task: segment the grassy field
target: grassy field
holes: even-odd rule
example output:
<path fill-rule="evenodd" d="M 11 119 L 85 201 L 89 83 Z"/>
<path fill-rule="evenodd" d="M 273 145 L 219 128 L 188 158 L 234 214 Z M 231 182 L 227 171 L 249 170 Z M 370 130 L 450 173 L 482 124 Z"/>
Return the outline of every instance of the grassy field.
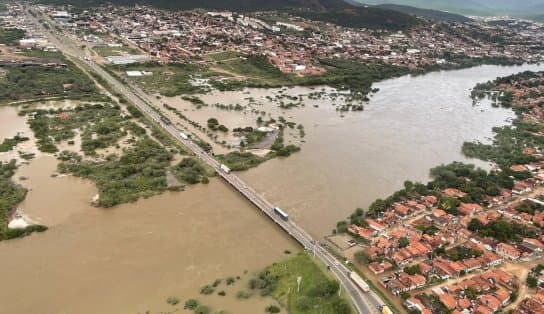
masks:
<path fill-rule="evenodd" d="M 220 52 L 208 54 L 207 57 L 215 61 L 219 61 L 218 62 L 227 60 L 239 58 L 240 57 L 240 53 L 235 51 L 223 51 L 225 52 Z"/>
<path fill-rule="evenodd" d="M 272 86 L 291 85 L 289 76 L 283 73 L 267 61 L 265 57 L 261 56 L 250 56 L 245 59 L 231 59 L 223 62 L 219 62 L 218 67 L 225 71 L 246 77 L 252 81 L 249 85 L 256 86 L 262 85 L 265 86 Z"/>
<path fill-rule="evenodd" d="M 215 75 L 206 67 L 193 64 L 180 64 L 163 66 L 149 62 L 151 63 L 116 66 L 109 67 L 125 77 L 125 72 L 133 70 L 138 71 L 146 71 L 154 73 L 149 76 L 135 77 L 129 78 L 146 90 L 160 93 L 165 96 L 175 96 L 188 93 L 197 93 L 207 91 L 204 87 L 198 86 L 194 86 L 191 82 L 192 77 L 209 77 Z"/>
<path fill-rule="evenodd" d="M 141 52 L 134 48 L 124 46 L 122 47 L 94 47 L 93 50 L 101 56 L 103 57 L 112 56 L 119 56 L 128 55 L 141 54 Z"/>
<path fill-rule="evenodd" d="M 325 314 L 341 314 L 354 313 L 353 309 L 343 293 L 338 297 L 339 284 L 320 261 L 315 260 L 305 252 L 302 252 L 283 261 L 274 264 L 265 270 L 264 275 L 270 283 L 271 291 L 271 295 L 287 308 L 288 312 L 292 314 L 320 313 Z M 297 293 L 297 278 L 301 278 L 300 289 Z"/>

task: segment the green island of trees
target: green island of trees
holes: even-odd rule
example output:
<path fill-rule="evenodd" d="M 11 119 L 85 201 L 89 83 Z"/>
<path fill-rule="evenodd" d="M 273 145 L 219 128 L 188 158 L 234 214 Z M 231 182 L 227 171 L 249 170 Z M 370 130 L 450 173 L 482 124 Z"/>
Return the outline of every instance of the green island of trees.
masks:
<path fill-rule="evenodd" d="M 109 207 L 124 203 L 135 201 L 141 197 L 148 197 L 162 192 L 168 189 L 179 189 L 183 186 L 169 187 L 166 178 L 166 172 L 170 171 L 181 184 L 208 183 L 208 177 L 215 174 L 200 161 L 191 157 L 186 157 L 176 165 L 171 165 L 174 153 L 184 153 L 184 151 L 175 146 L 172 140 L 156 127 L 142 117 L 141 112 L 131 106 L 127 106 L 128 116 L 117 104 L 82 104 L 70 109 L 28 109 L 20 112 L 29 116 L 28 122 L 36 137 L 38 148 L 43 152 L 56 153 L 59 160 L 58 170 L 62 173 L 68 173 L 92 180 L 99 190 L 98 206 Z M 74 141 L 77 131 L 81 136 L 81 150 L 86 158 L 78 153 L 66 151 L 58 152 L 58 146 L 61 141 Z M 97 149 L 115 148 L 119 152 L 101 157 L 97 154 Z M 119 141 L 124 138 L 124 148 L 119 146 Z M 146 129 L 140 125 L 145 125 L 151 132 Z"/>
<path fill-rule="evenodd" d="M 109 155 L 104 162 L 81 161 L 80 156 L 75 155 L 59 164 L 59 171 L 64 173 L 69 172 L 76 176 L 90 179 L 96 183 L 100 197 L 97 205 L 104 207 L 110 207 L 118 204 L 136 201 L 139 197 L 149 197 L 167 189 L 165 170 L 169 165 L 173 156 L 162 146 L 150 138 L 137 141 L 132 148 L 126 149 L 121 156 Z"/>
<path fill-rule="evenodd" d="M 228 166 L 232 171 L 243 171 L 255 167 L 268 160 L 278 157 L 287 157 L 296 152 L 300 151 L 300 147 L 291 144 L 289 145 L 284 145 L 283 129 L 281 129 L 275 141 L 272 145 L 269 153 L 262 157 L 249 152 L 232 151 L 226 154 L 216 155 L 215 158 L 222 163 Z"/>
<path fill-rule="evenodd" d="M 19 135 L 17 135 L 12 138 L 8 138 L 4 139 L 2 143 L 0 145 L 0 152 L 6 152 L 11 150 L 17 145 L 30 139 L 26 138 L 28 137 L 23 137 Z"/>

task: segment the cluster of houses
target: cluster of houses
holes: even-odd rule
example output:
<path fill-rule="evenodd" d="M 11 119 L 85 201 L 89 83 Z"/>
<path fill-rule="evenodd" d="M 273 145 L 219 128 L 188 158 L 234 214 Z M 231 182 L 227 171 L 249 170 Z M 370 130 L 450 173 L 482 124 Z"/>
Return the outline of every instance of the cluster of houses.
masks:
<path fill-rule="evenodd" d="M 537 314 L 544 313 L 544 290 L 539 290 L 538 292 L 524 299 L 518 306 L 515 310 L 513 314 Z"/>
<path fill-rule="evenodd" d="M 482 237 L 470 231 L 468 227 L 472 220 L 477 219 L 483 226 L 500 219 L 508 219 L 522 224 L 526 218 L 527 228 L 534 228 L 533 223 L 541 220 L 544 214 L 537 210 L 529 218 L 515 210 L 517 204 L 541 202 L 527 197 L 514 202 L 516 194 L 511 191 L 502 191 L 500 200 L 489 208 L 475 203 L 460 202 L 454 215 L 438 207 L 439 199 L 435 196 L 423 196 L 394 203 L 380 214 L 379 218 L 365 218 L 361 226 L 351 224 L 347 230 L 352 234 L 364 239 L 371 244 L 366 251 L 372 261 L 367 266 L 378 278 L 380 283 L 395 295 L 411 294 L 443 281 L 453 280 L 493 268 L 492 274 L 504 274 L 498 267 L 506 261 L 515 262 L 541 256 L 544 245 L 544 237 L 539 232 L 537 238 L 523 238 L 519 243 L 505 243 L 491 237 Z M 482 304 L 477 301 L 464 302 L 462 296 L 452 294 L 450 290 L 436 295 L 452 310 L 457 310 L 463 313 L 493 313 L 499 308 L 505 305 L 512 290 L 499 296 L 485 294 L 480 298 L 490 304 Z M 467 194 L 455 188 L 442 189 L 440 197 L 462 199 Z M 425 308 L 412 297 L 408 307 Z M 458 251 L 465 252 L 464 256 L 459 256 Z"/>
<path fill-rule="evenodd" d="M 78 34 L 97 33 L 115 33 L 138 45 L 157 60 L 165 63 L 173 61 L 193 62 L 195 57 L 204 57 L 210 53 L 233 50 L 246 55 L 265 55 L 280 71 L 305 75 L 319 74 L 323 72 L 316 60 L 329 58 L 358 59 L 382 62 L 416 69 L 451 62 L 444 55 L 459 54 L 474 58 L 495 57 L 522 60 L 539 60 L 543 55 L 531 48 L 538 47 L 544 37 L 538 24 L 526 25 L 522 32 L 512 32 L 506 25 L 492 25 L 485 22 L 477 22 L 453 25 L 446 27 L 431 23 L 426 23 L 405 32 L 346 28 L 327 23 L 317 23 L 294 16 L 284 15 L 279 20 L 275 12 L 262 12 L 249 15 L 238 14 L 234 12 L 195 12 L 163 11 L 144 6 L 124 7 L 109 6 L 70 15 L 69 21 L 65 21 L 65 14 L 61 17 L 66 28 Z M 500 35 L 507 44 L 501 44 L 485 39 Z M 54 7 L 45 8 L 51 15 L 59 12 Z"/>
<path fill-rule="evenodd" d="M 499 269 L 494 269 L 471 277 L 458 282 L 436 287 L 431 290 L 432 295 L 439 300 L 448 311 L 453 314 L 469 313 L 482 314 L 493 314 L 509 304 L 511 300 L 511 296 L 517 289 L 517 282 L 513 276 Z M 433 306 L 428 301 L 428 296 L 424 294 L 408 297 L 405 303 L 409 309 L 417 310 L 423 314 L 431 314 Z"/>

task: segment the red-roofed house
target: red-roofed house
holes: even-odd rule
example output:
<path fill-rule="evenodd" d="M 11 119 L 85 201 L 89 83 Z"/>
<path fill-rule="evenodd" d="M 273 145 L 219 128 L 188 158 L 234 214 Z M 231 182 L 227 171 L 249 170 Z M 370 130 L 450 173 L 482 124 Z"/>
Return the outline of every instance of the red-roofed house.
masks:
<path fill-rule="evenodd" d="M 521 254 L 519 250 L 518 250 L 514 247 L 513 246 L 506 243 L 499 243 L 496 247 L 495 249 L 496 253 L 505 258 L 511 259 L 512 260 L 516 260 L 520 258 Z"/>

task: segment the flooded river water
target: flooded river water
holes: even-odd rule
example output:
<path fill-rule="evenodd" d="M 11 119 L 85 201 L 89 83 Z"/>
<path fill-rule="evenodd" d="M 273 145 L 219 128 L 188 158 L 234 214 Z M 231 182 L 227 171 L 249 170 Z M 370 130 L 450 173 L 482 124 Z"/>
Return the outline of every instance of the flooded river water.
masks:
<path fill-rule="evenodd" d="M 365 111 L 346 113 L 342 119 L 330 106 L 310 107 L 292 111 L 293 119 L 305 126 L 307 136 L 300 152 L 288 158 L 273 160 L 240 175 L 272 202 L 282 207 L 312 234 L 318 236 L 329 234 L 337 221 L 349 216 L 356 207 L 366 208 L 375 198 L 384 197 L 401 188 L 405 179 L 427 182 L 430 167 L 454 161 L 467 161 L 482 166 L 487 165 L 477 160 L 468 160 L 460 153 L 463 142 L 476 140 L 485 141 L 492 137 L 492 127 L 506 124 L 515 116 L 511 110 L 496 108 L 485 102 L 473 107 L 469 91 L 475 84 L 529 69 L 544 70 L 544 66 L 531 65 L 519 67 L 484 66 L 463 70 L 433 73 L 415 77 L 407 76 L 375 84 L 380 90 L 365 107 Z"/>
<path fill-rule="evenodd" d="M 51 227 L 47 232 L 16 240 L 0 242 L 0 279 L 0 313 L 70 313 L 158 313 L 174 309 L 165 303 L 168 296 L 178 296 L 182 302 L 193 296 L 217 310 L 223 309 L 231 313 L 259 313 L 273 301 L 256 297 L 241 301 L 233 297 L 245 284 L 239 281 L 232 287 L 223 287 L 228 297 L 198 295 L 199 288 L 217 279 L 253 273 L 285 256 L 284 250 L 296 251 L 298 246 L 245 200 L 217 178 L 206 185 L 198 185 L 180 193 L 169 193 L 110 209 L 98 209 L 88 205 L 96 190 L 89 182 L 70 177 L 51 178 L 56 164 L 51 157 L 41 156 L 19 169 L 16 177 L 28 177 L 21 183 L 30 189 L 27 199 L 21 206 L 23 210 Z M 476 83 L 528 69 L 538 69 L 537 66 L 511 67 L 484 66 L 471 69 L 392 79 L 375 85 L 380 88 L 362 112 L 347 112 L 343 117 L 329 104 L 322 100 L 317 108 L 310 104 L 285 111 L 285 116 L 305 126 L 306 136 L 301 151 L 286 159 L 275 159 L 240 175 L 272 202 L 282 207 L 300 224 L 317 236 L 328 234 L 337 221 L 350 214 L 355 207 L 364 207 L 377 197 L 383 197 L 400 188 L 405 179 L 426 181 L 430 167 L 455 160 L 465 160 L 459 151 L 463 141 L 484 140 L 492 135 L 491 128 L 506 124 L 514 115 L 510 110 L 493 108 L 488 104 L 473 106 L 468 93 Z M 238 92 L 211 94 L 209 99 L 242 99 L 249 95 Z M 250 114 L 227 119 L 234 124 L 256 120 Z M 188 117 L 204 120 L 207 114 L 187 112 Z M 289 93 L 309 92 L 308 88 L 292 88 Z M 0 127 L 2 135 L 14 135 Z"/>
<path fill-rule="evenodd" d="M 51 226 L 47 232 L 16 240 L 0 242 L 0 276 L 4 284 L 0 286 L 0 313 L 38 313 L 49 314 L 70 313 L 144 313 L 165 313 L 176 308 L 166 304 L 166 297 L 177 296 L 182 303 L 192 296 L 215 310 L 226 310 L 230 313 L 252 313 L 261 312 L 274 301 L 258 297 L 240 301 L 234 295 L 246 287 L 249 276 L 285 256 L 284 250 L 297 251 L 297 246 L 273 224 L 221 181 L 213 179 L 210 184 L 192 187 L 181 193 L 169 193 L 110 209 L 96 209 L 88 204 L 96 191 L 87 183 L 72 177 L 51 178 L 53 158 L 41 157 L 18 171 L 29 177 L 23 184 L 31 188 L 26 201 L 21 204 L 21 209 Z M 211 283 L 216 279 L 223 279 L 223 283 L 217 291 L 225 290 L 228 296 L 203 296 L 199 294 L 200 287 Z M 241 276 L 242 280 L 229 287 L 224 285 L 225 277 Z"/>

